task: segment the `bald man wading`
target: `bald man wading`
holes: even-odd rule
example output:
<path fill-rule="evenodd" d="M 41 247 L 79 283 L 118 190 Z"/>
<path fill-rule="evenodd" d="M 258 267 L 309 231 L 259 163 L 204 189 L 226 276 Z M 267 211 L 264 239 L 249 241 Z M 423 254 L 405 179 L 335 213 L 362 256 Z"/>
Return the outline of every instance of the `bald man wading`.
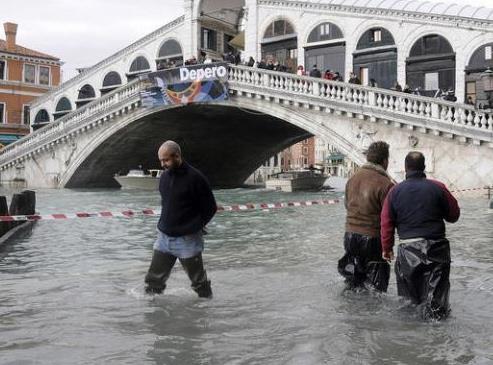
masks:
<path fill-rule="evenodd" d="M 216 202 L 209 183 L 202 173 L 183 160 L 180 147 L 177 143 L 168 140 L 159 148 L 158 155 L 161 165 L 165 170 L 161 176 L 159 187 L 162 203 L 162 210 L 158 225 L 158 237 L 155 243 L 151 265 L 145 279 L 147 293 L 158 294 L 163 292 L 172 269 L 178 258 L 187 273 L 192 283 L 192 289 L 197 293 L 199 297 L 212 298 L 211 284 L 207 277 L 202 258 L 204 243 L 203 235 L 205 226 L 210 222 L 217 210 Z"/>

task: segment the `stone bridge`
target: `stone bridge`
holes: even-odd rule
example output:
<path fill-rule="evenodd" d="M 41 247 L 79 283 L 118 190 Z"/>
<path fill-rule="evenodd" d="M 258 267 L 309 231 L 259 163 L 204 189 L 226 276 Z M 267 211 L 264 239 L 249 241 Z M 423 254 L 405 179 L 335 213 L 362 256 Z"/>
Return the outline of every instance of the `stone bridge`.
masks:
<path fill-rule="evenodd" d="M 363 151 L 373 140 L 387 140 L 391 145 L 391 173 L 397 178 L 403 178 L 403 159 L 408 150 L 422 150 L 427 157 L 429 174 L 448 183 L 454 188 L 478 187 L 491 184 L 493 169 L 493 114 L 477 107 L 491 104 L 482 79 L 485 70 L 493 65 L 493 9 L 405 0 L 184 0 L 184 15 L 110 56 L 36 100 L 31 106 L 31 119 L 35 132 L 0 151 L 0 180 L 2 184 L 20 183 L 32 187 L 115 187 L 114 173 L 142 164 L 147 168 L 157 168 L 156 151 L 163 139 L 174 139 L 182 144 L 188 160 L 202 169 L 217 187 L 237 187 L 265 160 L 289 145 L 313 135 L 321 137 L 359 164 L 364 161 Z M 300 65 L 310 68 L 316 62 L 320 68 L 339 72 L 346 81 L 351 71 L 361 78 L 363 86 L 232 65 L 229 72 L 230 99 L 223 103 L 180 106 L 149 109 L 141 105 L 139 94 L 143 87 L 138 76 L 168 65 L 180 66 L 185 60 L 204 52 L 213 60 L 220 59 L 222 53 L 231 50 L 231 44 L 244 49 L 243 57 L 276 61 L 293 71 Z M 421 90 L 423 95 L 432 95 L 441 89 L 454 89 L 459 103 L 388 90 L 396 82 Z M 367 87 L 371 80 L 380 87 Z M 462 104 L 467 100 L 476 105 Z"/>
<path fill-rule="evenodd" d="M 390 172 L 397 178 L 403 178 L 403 158 L 410 149 L 423 151 L 428 159 L 427 169 L 431 176 L 443 180 L 454 189 L 490 185 L 493 172 L 493 115 L 478 111 L 471 106 L 386 90 L 240 66 L 231 66 L 229 72 L 230 100 L 221 103 L 153 108 L 142 107 L 139 94 L 143 87 L 141 81 L 135 80 L 68 114 L 3 150 L 0 156 L 0 177 L 3 183 L 23 183 L 32 188 L 53 188 L 112 187 L 117 186 L 112 177 L 117 172 L 145 162 L 147 168 L 157 168 L 156 150 L 164 139 L 175 139 L 183 145 L 185 154 L 191 163 L 201 167 L 216 187 L 238 187 L 262 162 L 275 153 L 310 135 L 321 136 L 358 164 L 364 162 L 364 149 L 374 140 L 384 140 L 390 142 L 392 158 Z"/>

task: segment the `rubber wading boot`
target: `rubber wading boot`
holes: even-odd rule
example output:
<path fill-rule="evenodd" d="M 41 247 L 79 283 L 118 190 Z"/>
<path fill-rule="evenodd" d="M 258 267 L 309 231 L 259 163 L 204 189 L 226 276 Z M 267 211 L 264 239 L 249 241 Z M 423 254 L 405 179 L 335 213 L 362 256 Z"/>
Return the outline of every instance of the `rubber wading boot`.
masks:
<path fill-rule="evenodd" d="M 155 250 L 154 251 L 150 267 L 147 274 L 145 278 L 145 282 L 147 285 L 145 291 L 149 294 L 160 294 L 164 291 L 166 287 L 166 283 L 170 275 L 172 269 L 175 263 L 177 258 L 172 255 Z"/>
<path fill-rule="evenodd" d="M 203 266 L 202 255 L 200 254 L 194 257 L 186 259 L 180 259 L 181 264 L 187 273 L 192 283 L 191 286 L 193 290 L 197 293 L 199 297 L 204 298 L 212 298 L 212 294 L 211 283 L 207 278 L 206 272 Z"/>

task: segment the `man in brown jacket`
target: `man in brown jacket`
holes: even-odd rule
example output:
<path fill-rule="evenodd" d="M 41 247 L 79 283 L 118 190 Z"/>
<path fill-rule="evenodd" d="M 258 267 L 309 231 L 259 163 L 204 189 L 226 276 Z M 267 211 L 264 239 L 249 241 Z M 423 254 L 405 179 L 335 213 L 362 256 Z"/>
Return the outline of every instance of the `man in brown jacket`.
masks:
<path fill-rule="evenodd" d="M 382 259 L 380 235 L 380 214 L 387 194 L 394 184 L 386 171 L 389 163 L 389 144 L 380 141 L 371 144 L 367 152 L 367 161 L 346 184 L 345 205 L 347 211 L 346 224 L 346 232 L 344 238 L 345 255 L 339 260 L 338 267 L 339 273 L 346 278 L 347 287 L 352 289 L 370 286 L 380 291 L 386 292 L 390 275 L 390 265 Z"/>

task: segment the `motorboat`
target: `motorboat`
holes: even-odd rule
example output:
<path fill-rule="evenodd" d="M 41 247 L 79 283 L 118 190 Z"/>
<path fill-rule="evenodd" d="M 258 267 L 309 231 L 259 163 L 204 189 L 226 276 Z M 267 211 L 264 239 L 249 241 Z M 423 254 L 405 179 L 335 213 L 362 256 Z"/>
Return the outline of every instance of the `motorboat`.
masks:
<path fill-rule="evenodd" d="M 148 174 L 144 170 L 138 169 L 132 169 L 125 175 L 115 175 L 114 179 L 121 185 L 122 189 L 129 189 L 152 190 L 158 190 L 159 186 L 159 181 L 163 170 L 148 170 Z"/>
<path fill-rule="evenodd" d="M 303 191 L 316 191 L 322 188 L 328 176 L 323 171 L 316 169 L 307 169 L 305 170 L 292 170 L 278 173 L 270 176 L 266 182 L 266 188 L 284 192 Z"/>

